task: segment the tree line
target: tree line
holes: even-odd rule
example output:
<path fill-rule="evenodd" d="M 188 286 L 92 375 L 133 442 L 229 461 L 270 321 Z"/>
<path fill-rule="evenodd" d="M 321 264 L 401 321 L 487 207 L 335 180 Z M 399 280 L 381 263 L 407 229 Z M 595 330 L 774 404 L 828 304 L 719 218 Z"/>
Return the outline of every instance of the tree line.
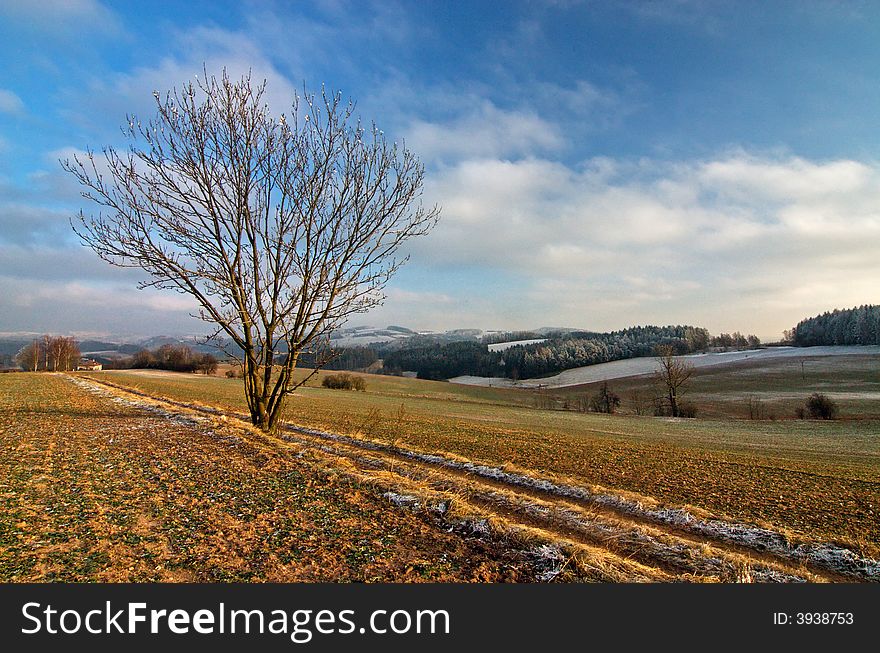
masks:
<path fill-rule="evenodd" d="M 299 356 L 298 365 L 307 368 L 313 368 L 318 365 L 327 370 L 344 370 L 361 371 L 375 364 L 379 359 L 377 352 L 372 348 L 361 346 L 354 347 L 341 347 L 333 349 L 332 356 L 329 361 L 323 361 L 324 356 L 311 352 L 302 352 Z"/>
<path fill-rule="evenodd" d="M 785 332 L 785 339 L 796 346 L 880 345 L 880 305 L 863 305 L 851 309 L 841 310 L 837 309 L 801 321 L 792 330 Z"/>
<path fill-rule="evenodd" d="M 211 354 L 194 352 L 191 348 L 185 345 L 165 344 L 154 350 L 142 349 L 129 358 L 117 361 L 107 367 L 119 369 L 157 369 L 180 372 L 199 372 L 207 375 L 215 373 L 218 366 L 218 359 Z"/>
<path fill-rule="evenodd" d="M 420 379 L 443 380 L 462 375 L 485 376 L 502 376 L 501 352 L 490 352 L 487 345 L 474 341 L 459 341 L 445 344 L 394 350 L 386 354 L 383 360 L 383 371 L 388 374 L 396 374 L 406 371 L 414 371 Z"/>
<path fill-rule="evenodd" d="M 44 335 L 40 338 L 35 339 L 20 350 L 15 357 L 15 361 L 24 371 L 74 371 L 81 359 L 81 353 L 75 340 L 70 337 Z"/>

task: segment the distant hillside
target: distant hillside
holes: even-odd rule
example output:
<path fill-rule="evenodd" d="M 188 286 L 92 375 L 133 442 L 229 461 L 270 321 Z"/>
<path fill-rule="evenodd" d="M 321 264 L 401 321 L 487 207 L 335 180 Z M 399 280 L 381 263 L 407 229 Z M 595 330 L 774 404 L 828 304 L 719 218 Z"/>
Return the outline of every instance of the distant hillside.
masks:
<path fill-rule="evenodd" d="M 864 305 L 846 310 L 837 309 L 801 321 L 792 331 L 790 339 L 795 346 L 880 345 L 880 305 Z"/>
<path fill-rule="evenodd" d="M 490 347 L 486 340 L 496 340 L 498 335 L 492 334 L 480 341 L 442 343 L 430 342 L 414 347 L 400 347 L 383 353 L 384 367 L 389 372 L 415 371 L 419 378 L 446 379 L 464 375 L 473 376 L 493 376 L 522 379 L 554 374 L 569 369 L 635 357 L 652 356 L 659 345 L 671 346 L 678 355 L 706 350 L 711 347 L 736 347 L 757 346 L 760 342 L 753 336 L 746 337 L 738 333 L 712 337 L 706 329 L 692 326 L 643 326 L 607 333 L 598 333 L 574 331 L 558 335 L 550 331 L 546 337 L 522 340 L 508 348 Z M 508 332 L 509 337 L 520 338 L 524 335 L 541 335 L 539 331 Z M 411 338 L 407 342 L 419 344 L 419 338 Z"/>

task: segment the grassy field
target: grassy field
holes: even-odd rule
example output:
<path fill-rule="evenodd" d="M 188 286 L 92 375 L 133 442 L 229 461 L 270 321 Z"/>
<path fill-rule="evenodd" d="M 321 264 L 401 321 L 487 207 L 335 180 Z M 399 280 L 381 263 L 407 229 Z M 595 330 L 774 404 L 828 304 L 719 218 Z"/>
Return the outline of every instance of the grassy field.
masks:
<path fill-rule="evenodd" d="M 812 392 L 826 393 L 840 406 L 840 417 L 845 420 L 862 419 L 880 420 L 880 357 L 867 355 L 849 356 L 809 356 L 801 358 L 781 358 L 755 362 L 743 361 L 720 367 L 709 367 L 695 370 L 685 399 L 697 405 L 699 417 L 748 419 L 750 415 L 749 400 L 759 401 L 765 418 L 791 419 L 797 409 Z M 621 413 L 634 414 L 640 398 L 644 409 L 649 411 L 648 400 L 656 391 L 651 377 L 641 376 L 609 381 L 610 386 L 622 399 Z M 601 383 L 592 383 L 553 391 L 552 396 L 562 402 L 595 393 Z"/>
<path fill-rule="evenodd" d="M 362 484 L 309 462 L 295 451 L 191 423 L 156 415 L 89 394 L 60 374 L 0 374 L 0 581 L 203 581 L 515 581 L 535 578 L 525 562 L 483 540 L 463 538 L 440 530 L 411 513 L 399 509 Z M 180 376 L 178 387 L 237 387 L 236 383 Z"/>
<path fill-rule="evenodd" d="M 765 392 L 770 402 L 774 393 L 790 392 L 798 397 L 839 375 L 852 393 L 865 393 L 875 368 L 855 369 L 842 360 L 840 371 L 804 365 L 811 385 L 795 386 L 790 369 L 775 376 L 766 370 L 710 370 L 694 379 L 694 397 L 704 396 L 706 419 L 678 420 L 628 415 L 607 416 L 534 408 L 536 394 L 388 377 L 367 376 L 367 393 L 320 389 L 318 377 L 291 399 L 287 418 L 293 423 L 343 433 L 355 433 L 420 451 L 452 453 L 473 460 L 639 493 L 670 504 L 696 506 L 728 518 L 767 523 L 810 538 L 834 540 L 876 552 L 880 534 L 880 422 L 873 418 L 876 405 L 856 397 L 842 406 L 855 418 L 830 422 L 730 419 L 728 415 L 740 404 L 726 394 Z M 91 375 L 148 392 L 188 401 L 244 410 L 240 380 L 164 373 L 111 372 Z M 614 383 L 614 389 L 626 397 L 623 383 Z"/>

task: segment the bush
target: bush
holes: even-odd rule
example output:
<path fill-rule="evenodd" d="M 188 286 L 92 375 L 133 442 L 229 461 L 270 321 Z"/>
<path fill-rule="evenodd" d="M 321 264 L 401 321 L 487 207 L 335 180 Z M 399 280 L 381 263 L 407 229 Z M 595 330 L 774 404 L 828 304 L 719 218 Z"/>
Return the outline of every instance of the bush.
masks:
<path fill-rule="evenodd" d="M 838 408 L 836 404 L 832 399 L 825 395 L 820 393 L 813 393 L 806 401 L 805 406 L 806 412 L 811 419 L 817 419 L 832 420 L 836 418 L 838 413 Z"/>
<path fill-rule="evenodd" d="M 346 373 L 340 374 L 328 375 L 323 378 L 322 382 L 322 386 L 326 388 L 350 390 L 365 391 L 365 383 L 362 377 L 353 375 Z"/>
<path fill-rule="evenodd" d="M 243 373 L 242 369 L 237 367 L 233 367 L 225 372 L 226 378 L 243 378 Z"/>
<path fill-rule="evenodd" d="M 688 402 L 679 402 L 678 408 L 679 410 L 679 417 L 684 418 L 696 418 L 698 409 L 696 405 L 692 403 Z"/>

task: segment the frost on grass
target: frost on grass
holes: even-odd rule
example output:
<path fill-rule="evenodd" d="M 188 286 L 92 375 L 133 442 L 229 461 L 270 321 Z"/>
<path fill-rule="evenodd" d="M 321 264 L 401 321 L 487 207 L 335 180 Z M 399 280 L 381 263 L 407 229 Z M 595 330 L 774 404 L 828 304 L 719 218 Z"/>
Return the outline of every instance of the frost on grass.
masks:
<path fill-rule="evenodd" d="M 169 421 L 177 425 L 189 427 L 204 425 L 207 420 L 196 416 L 189 417 L 168 411 L 154 404 L 143 401 L 121 397 L 100 386 L 79 377 L 67 376 L 73 383 L 82 389 L 94 395 L 108 399 L 117 404 L 128 407 L 146 411 Z"/>
<path fill-rule="evenodd" d="M 420 502 L 416 496 L 401 494 L 391 491 L 387 491 L 382 496 L 388 500 L 397 507 L 406 508 L 413 510 L 417 510 L 420 506 Z"/>
<path fill-rule="evenodd" d="M 861 556 L 849 549 L 829 543 L 806 543 L 793 545 L 784 534 L 751 524 L 713 519 L 702 519 L 681 508 L 647 508 L 640 502 L 616 495 L 596 493 L 585 487 L 558 483 L 524 474 L 510 472 L 497 467 L 449 459 L 436 454 L 427 454 L 314 429 L 290 426 L 289 430 L 371 450 L 391 452 L 414 460 L 469 473 L 515 486 L 542 491 L 556 496 L 574 499 L 609 508 L 627 515 L 675 527 L 687 532 L 772 553 L 793 561 L 809 563 L 831 571 L 866 580 L 880 580 L 880 561 Z M 770 573 L 767 580 L 775 580 L 774 574 Z"/>
<path fill-rule="evenodd" d="M 537 580 L 541 582 L 550 582 L 556 578 L 562 571 L 565 565 L 566 557 L 558 546 L 554 544 L 544 544 L 537 547 L 530 552 L 535 559 L 536 575 Z"/>

